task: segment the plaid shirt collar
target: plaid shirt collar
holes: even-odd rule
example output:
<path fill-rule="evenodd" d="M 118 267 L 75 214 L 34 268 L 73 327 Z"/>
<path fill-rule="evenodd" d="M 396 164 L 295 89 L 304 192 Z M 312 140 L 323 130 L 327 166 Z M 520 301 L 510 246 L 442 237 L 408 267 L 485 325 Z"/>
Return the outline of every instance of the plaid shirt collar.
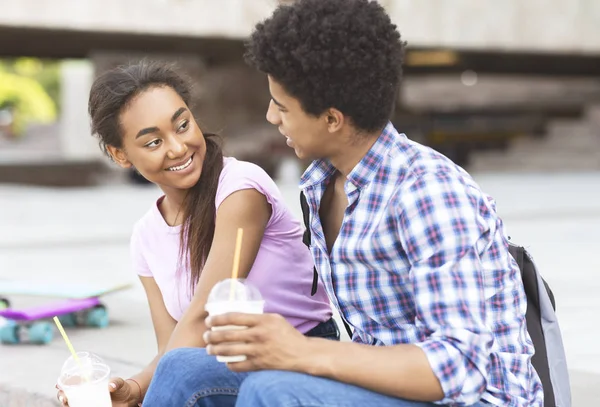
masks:
<path fill-rule="evenodd" d="M 350 183 L 360 190 L 367 186 L 376 175 L 381 165 L 391 146 L 400 136 L 392 124 L 388 122 L 379 137 L 368 152 L 354 168 L 350 173 L 347 178 Z M 300 182 L 300 189 L 310 188 L 323 183 L 336 172 L 336 168 L 327 160 L 323 159 L 314 161 L 308 168 L 303 175 Z"/>

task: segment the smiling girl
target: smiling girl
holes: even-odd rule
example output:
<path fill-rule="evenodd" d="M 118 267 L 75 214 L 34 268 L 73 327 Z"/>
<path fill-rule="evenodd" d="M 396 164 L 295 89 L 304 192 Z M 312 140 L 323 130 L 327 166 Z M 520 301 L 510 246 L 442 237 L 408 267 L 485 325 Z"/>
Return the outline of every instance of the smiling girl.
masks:
<path fill-rule="evenodd" d="M 340 335 L 332 318 L 330 305 L 322 286 L 312 296 L 313 262 L 309 251 L 302 241 L 303 230 L 299 221 L 292 216 L 273 180 L 259 166 L 224 156 L 215 136 L 201 131 L 190 109 L 190 88 L 182 76 L 166 64 L 142 62 L 138 64 L 109 71 L 97 78 L 91 89 L 89 105 L 93 133 L 97 136 L 104 151 L 122 168 L 133 168 L 149 181 L 157 185 L 164 193 L 135 225 L 131 239 L 131 254 L 134 271 L 138 274 L 146 293 L 157 340 L 158 354 L 142 372 L 129 379 L 113 378 L 110 387 L 114 406 L 134 406 L 141 402 L 150 384 L 158 361 L 167 350 L 186 347 L 204 347 L 203 334 L 206 330 L 204 306 L 211 288 L 218 282 L 230 276 L 237 229 L 245 229 L 238 276 L 245 278 L 259 289 L 265 300 L 265 312 L 280 314 L 303 334 L 337 339 Z M 58 396 L 67 403 L 61 391 Z"/>

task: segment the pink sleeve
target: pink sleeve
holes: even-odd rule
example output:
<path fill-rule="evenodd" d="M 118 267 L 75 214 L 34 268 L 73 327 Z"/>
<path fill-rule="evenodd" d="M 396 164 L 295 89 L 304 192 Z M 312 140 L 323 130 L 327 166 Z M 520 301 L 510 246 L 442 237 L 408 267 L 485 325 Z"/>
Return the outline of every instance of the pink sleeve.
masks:
<path fill-rule="evenodd" d="M 145 277 L 153 277 L 153 275 L 147 264 L 146 260 L 144 258 L 143 242 L 141 239 L 141 235 L 137 227 L 134 228 L 130 241 L 130 251 L 131 263 L 134 271 L 137 275 Z"/>
<path fill-rule="evenodd" d="M 277 203 L 279 200 L 279 191 L 275 183 L 265 171 L 255 164 L 244 162 L 237 162 L 226 167 L 226 171 L 222 176 L 218 187 L 215 201 L 215 205 L 217 209 L 228 196 L 235 192 L 246 189 L 254 189 L 263 194 L 273 209 L 273 213 L 270 222 L 276 217 L 276 212 L 278 207 Z"/>

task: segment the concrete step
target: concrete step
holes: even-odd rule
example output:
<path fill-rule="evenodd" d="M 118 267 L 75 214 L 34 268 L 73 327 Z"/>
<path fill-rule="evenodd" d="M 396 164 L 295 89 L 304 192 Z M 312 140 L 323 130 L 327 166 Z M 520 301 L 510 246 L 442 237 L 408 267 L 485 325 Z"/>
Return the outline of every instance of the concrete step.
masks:
<path fill-rule="evenodd" d="M 513 140 L 507 150 L 474 152 L 468 168 L 472 171 L 540 170 L 545 171 L 568 170 L 595 170 L 600 169 L 600 132 L 591 118 L 595 115 L 597 111 L 589 109 L 585 119 L 580 121 L 566 120 L 555 120 L 548 124 L 548 134 L 544 138 L 524 137 Z"/>
<path fill-rule="evenodd" d="M 486 172 L 521 171 L 548 172 L 600 170 L 600 151 L 593 154 L 580 154 L 567 151 L 559 153 L 543 153 L 534 154 L 523 152 L 506 156 L 498 152 L 483 152 L 474 154 L 471 162 L 467 168 L 470 172 Z"/>

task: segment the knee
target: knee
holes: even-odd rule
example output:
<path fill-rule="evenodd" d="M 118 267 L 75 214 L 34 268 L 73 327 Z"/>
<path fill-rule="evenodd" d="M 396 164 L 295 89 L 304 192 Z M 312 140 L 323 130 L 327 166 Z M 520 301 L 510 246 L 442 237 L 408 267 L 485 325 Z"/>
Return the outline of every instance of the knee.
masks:
<path fill-rule="evenodd" d="M 179 389 L 183 391 L 187 391 L 195 385 L 202 375 L 209 371 L 214 358 L 206 354 L 205 349 L 201 348 L 179 348 L 166 352 L 160 359 L 153 376 L 151 387 L 152 392 L 161 392 L 166 390 Z"/>
<path fill-rule="evenodd" d="M 267 371 L 259 371 L 251 373 L 244 381 L 242 384 L 241 389 L 250 393 L 254 393 L 259 392 L 267 387 L 276 385 L 279 381 L 280 375 L 286 372 L 274 371 L 269 370 Z"/>
<path fill-rule="evenodd" d="M 184 405 L 194 392 L 197 391 L 199 376 L 203 372 L 209 361 L 204 349 L 196 348 L 180 348 L 169 351 L 162 356 L 157 366 L 150 385 L 145 396 L 144 406 Z M 175 404 L 169 404 L 171 399 Z"/>
<path fill-rule="evenodd" d="M 166 352 L 160 359 L 154 374 L 154 378 L 166 375 L 172 377 L 179 374 L 183 374 L 187 369 L 181 367 L 188 365 L 193 358 L 194 360 L 193 354 L 197 353 L 200 349 L 184 348 L 179 348 Z"/>
<path fill-rule="evenodd" d="M 246 374 L 235 373 L 228 369 L 225 363 L 218 362 L 215 356 L 207 355 L 205 348 L 180 348 L 168 352 L 163 355 L 158 364 L 146 396 L 149 400 L 156 400 L 155 405 L 161 406 L 166 405 L 183 405 L 191 399 L 196 398 L 200 395 L 235 395 Z M 161 400 L 169 398 L 178 402 L 168 403 Z"/>
<path fill-rule="evenodd" d="M 294 373 L 278 371 L 258 371 L 250 374 L 242 383 L 239 392 L 237 406 L 248 407 L 262 407 L 280 405 L 286 404 L 290 396 L 289 392 L 294 386 L 295 381 L 294 377 Z"/>

